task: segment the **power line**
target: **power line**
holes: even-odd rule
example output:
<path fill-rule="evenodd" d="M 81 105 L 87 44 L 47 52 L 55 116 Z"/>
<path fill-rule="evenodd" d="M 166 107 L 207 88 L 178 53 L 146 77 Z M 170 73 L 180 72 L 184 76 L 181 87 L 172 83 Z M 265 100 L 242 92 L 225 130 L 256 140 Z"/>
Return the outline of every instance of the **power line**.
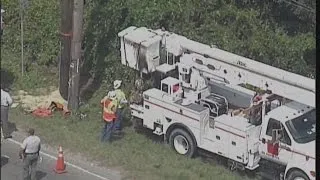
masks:
<path fill-rule="evenodd" d="M 295 0 L 290 0 L 292 1 L 286 0 L 281 0 L 277 2 L 284 2 L 297 7 L 308 11 L 315 14 L 316 11 L 314 11 L 316 10 L 308 6 L 303 3 L 301 3 Z"/>

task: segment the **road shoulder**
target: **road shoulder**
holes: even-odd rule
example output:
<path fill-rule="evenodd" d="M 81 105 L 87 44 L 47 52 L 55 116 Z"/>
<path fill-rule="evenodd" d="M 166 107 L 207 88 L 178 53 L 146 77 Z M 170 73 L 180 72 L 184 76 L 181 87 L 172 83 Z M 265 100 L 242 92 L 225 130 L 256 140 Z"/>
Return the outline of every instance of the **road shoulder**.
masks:
<path fill-rule="evenodd" d="M 73 168 L 78 169 L 78 170 L 104 180 L 119 180 L 121 179 L 121 175 L 119 171 L 109 169 L 105 167 L 99 166 L 98 163 L 94 162 L 90 162 L 84 157 L 80 155 L 71 153 L 66 150 L 62 150 L 64 151 L 64 155 L 65 163 L 69 168 Z M 45 156 L 52 159 L 56 159 L 58 152 L 58 148 L 54 148 L 47 144 L 42 143 L 42 147 L 41 152 L 42 156 Z M 5 140 L 5 141 L 9 141 L 18 145 L 20 145 L 24 138 L 27 137 L 27 134 L 22 132 L 18 130 L 12 133 L 13 138 Z"/>

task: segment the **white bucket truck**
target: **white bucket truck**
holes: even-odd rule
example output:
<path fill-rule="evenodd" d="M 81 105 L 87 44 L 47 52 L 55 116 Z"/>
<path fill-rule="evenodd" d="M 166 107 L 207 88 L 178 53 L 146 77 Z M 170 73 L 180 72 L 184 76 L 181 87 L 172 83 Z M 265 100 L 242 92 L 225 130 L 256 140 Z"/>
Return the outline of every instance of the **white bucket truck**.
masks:
<path fill-rule="evenodd" d="M 263 170 L 270 168 L 278 170 L 277 176 L 271 178 L 294 180 L 298 179 L 309 180 L 315 180 L 315 120 L 315 81 L 311 79 L 276 68 L 215 48 L 193 41 L 181 36 L 166 31 L 143 28 L 129 27 L 117 35 L 121 38 L 121 63 L 144 73 L 151 73 L 160 72 L 165 75 L 169 72 L 176 72 L 178 78 L 168 77 L 161 80 L 160 89 L 152 88 L 143 92 L 143 105 L 131 104 L 131 116 L 144 127 L 152 130 L 156 135 L 163 135 L 165 139 L 177 153 L 190 157 L 200 148 L 227 158 L 232 168 L 253 170 L 263 165 Z M 248 84 L 260 90 L 258 94 L 248 87 Z M 161 62 L 163 48 L 166 62 Z"/>

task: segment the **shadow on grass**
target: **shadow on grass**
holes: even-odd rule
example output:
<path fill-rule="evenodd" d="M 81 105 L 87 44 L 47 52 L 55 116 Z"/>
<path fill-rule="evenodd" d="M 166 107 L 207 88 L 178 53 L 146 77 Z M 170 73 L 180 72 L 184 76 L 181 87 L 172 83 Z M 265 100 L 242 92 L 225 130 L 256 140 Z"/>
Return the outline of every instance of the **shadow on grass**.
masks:
<path fill-rule="evenodd" d="M 2 167 L 8 163 L 9 162 L 9 158 L 4 156 L 1 156 L 1 167 Z"/>
<path fill-rule="evenodd" d="M 4 68 L 1 68 L 1 88 L 10 90 L 11 87 L 13 83 L 16 78 L 14 74 L 8 70 Z"/>
<path fill-rule="evenodd" d="M 210 165 L 217 165 L 226 169 L 236 175 L 244 178 L 246 177 L 250 179 L 259 179 L 259 175 L 257 175 L 257 170 L 252 171 L 248 170 L 244 170 L 244 171 L 239 170 L 231 171 L 228 166 L 228 159 L 225 158 L 218 155 L 202 149 L 198 149 L 196 154 L 194 158 L 198 159 L 205 163 L 207 163 Z M 154 143 L 159 144 L 167 144 L 164 140 L 163 136 L 160 136 L 153 134 L 152 130 L 144 128 L 140 128 L 135 130 L 136 133 L 143 135 Z"/>
<path fill-rule="evenodd" d="M 202 149 L 198 149 L 198 154 L 197 152 L 196 158 L 199 158 L 202 162 L 207 163 L 211 165 L 217 165 L 222 167 L 228 170 L 232 173 L 236 175 L 244 178 L 246 177 L 250 179 L 256 179 L 260 176 L 257 175 L 257 170 L 255 170 L 251 171 L 246 169 L 244 170 L 238 170 L 231 171 L 229 166 L 228 165 L 228 159 L 224 157 L 218 155 Z"/>
<path fill-rule="evenodd" d="M 110 14 L 106 9 L 111 2 L 103 0 L 94 1 L 94 5 L 88 18 L 88 27 L 85 32 L 84 47 L 85 47 L 84 62 L 83 66 L 81 67 L 80 84 L 80 96 L 82 101 L 88 101 L 96 91 L 96 90 L 100 88 L 102 82 L 105 78 L 106 73 L 105 70 L 107 67 L 116 66 L 110 59 L 105 58 L 112 53 L 119 51 L 119 49 L 113 46 L 117 41 L 117 34 L 122 24 L 111 22 L 110 24 L 109 19 L 112 19 L 123 24 L 125 18 L 129 15 L 125 8 L 124 9 L 119 17 L 115 14 Z"/>

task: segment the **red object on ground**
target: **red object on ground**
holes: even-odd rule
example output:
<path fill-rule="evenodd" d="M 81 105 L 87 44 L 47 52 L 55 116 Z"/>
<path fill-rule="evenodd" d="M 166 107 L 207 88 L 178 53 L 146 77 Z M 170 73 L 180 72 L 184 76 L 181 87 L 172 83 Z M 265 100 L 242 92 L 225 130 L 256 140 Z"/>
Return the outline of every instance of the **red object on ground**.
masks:
<path fill-rule="evenodd" d="M 32 112 L 32 114 L 38 117 L 51 117 L 52 115 L 52 111 L 48 109 L 44 108 L 38 108 Z"/>
<path fill-rule="evenodd" d="M 54 170 L 57 174 L 61 174 L 67 172 L 66 170 L 66 166 L 64 162 L 64 158 L 62 148 L 63 147 L 59 146 L 59 150 L 58 154 L 59 152 L 58 156 L 55 169 Z"/>

